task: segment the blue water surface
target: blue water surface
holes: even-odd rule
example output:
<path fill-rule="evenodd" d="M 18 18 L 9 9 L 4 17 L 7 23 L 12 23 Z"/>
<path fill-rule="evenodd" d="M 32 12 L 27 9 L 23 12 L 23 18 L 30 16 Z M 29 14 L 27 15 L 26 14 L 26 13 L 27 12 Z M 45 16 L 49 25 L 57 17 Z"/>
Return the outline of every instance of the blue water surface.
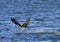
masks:
<path fill-rule="evenodd" d="M 60 32 L 60 0 L 0 0 L 0 42 L 60 42 L 60 34 L 47 34 L 49 33 L 45 34 L 37 33 L 38 32 L 58 32 L 56 31 Z M 12 22 L 10 19 L 11 18 L 16 18 L 19 22 L 21 25 L 26 21 L 26 19 L 30 18 L 30 22 L 26 28 L 25 30 L 22 30 L 19 28 L 13 23 Z"/>

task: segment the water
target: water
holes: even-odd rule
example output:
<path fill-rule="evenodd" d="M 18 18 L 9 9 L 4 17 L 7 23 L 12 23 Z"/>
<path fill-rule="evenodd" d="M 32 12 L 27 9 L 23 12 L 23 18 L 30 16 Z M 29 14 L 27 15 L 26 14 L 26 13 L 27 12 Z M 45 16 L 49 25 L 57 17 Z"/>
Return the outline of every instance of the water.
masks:
<path fill-rule="evenodd" d="M 60 42 L 60 34 L 58 33 L 51 33 L 53 34 L 49 33 L 39 33 L 42 32 L 60 32 L 60 0 L 0 0 L 0 42 Z M 17 19 L 21 25 L 25 22 L 27 18 L 30 18 L 30 22 L 26 29 L 22 31 L 19 27 L 18 29 L 15 24 L 11 22 L 13 21 L 10 20 L 10 18 L 14 18 L 13 17 Z"/>

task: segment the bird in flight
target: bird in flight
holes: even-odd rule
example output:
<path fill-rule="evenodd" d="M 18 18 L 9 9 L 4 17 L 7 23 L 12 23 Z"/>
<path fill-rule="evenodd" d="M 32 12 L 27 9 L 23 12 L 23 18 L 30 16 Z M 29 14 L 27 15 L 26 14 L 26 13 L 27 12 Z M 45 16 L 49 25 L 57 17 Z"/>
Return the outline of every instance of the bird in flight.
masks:
<path fill-rule="evenodd" d="M 17 27 L 21 28 L 23 30 L 26 28 L 30 21 L 30 19 L 27 19 L 23 25 L 20 24 L 15 18 L 11 18 L 11 20 L 16 26 L 17 24 Z"/>

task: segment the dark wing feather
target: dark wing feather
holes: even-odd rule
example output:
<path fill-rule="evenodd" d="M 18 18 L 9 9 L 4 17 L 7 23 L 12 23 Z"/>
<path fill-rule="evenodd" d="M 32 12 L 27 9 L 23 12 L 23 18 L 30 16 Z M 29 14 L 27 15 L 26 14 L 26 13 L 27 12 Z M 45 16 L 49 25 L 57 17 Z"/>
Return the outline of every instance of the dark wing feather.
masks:
<path fill-rule="evenodd" d="M 19 23 L 15 18 L 11 18 L 11 21 L 18 26 L 22 27 Z"/>
<path fill-rule="evenodd" d="M 29 24 L 30 20 L 31 19 L 27 19 L 23 25 L 21 26 L 24 27 L 25 27 Z"/>

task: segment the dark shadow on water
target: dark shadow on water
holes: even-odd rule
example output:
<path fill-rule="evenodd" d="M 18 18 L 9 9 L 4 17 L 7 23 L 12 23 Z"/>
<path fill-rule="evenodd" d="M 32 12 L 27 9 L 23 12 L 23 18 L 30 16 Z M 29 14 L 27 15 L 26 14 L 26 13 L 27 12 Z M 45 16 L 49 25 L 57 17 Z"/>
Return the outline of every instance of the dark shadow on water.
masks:
<path fill-rule="evenodd" d="M 27 40 L 39 40 L 37 41 L 45 40 L 43 41 L 48 40 L 60 40 L 60 35 L 54 34 L 42 34 L 30 33 L 15 33 L 15 37 L 20 39 Z"/>

